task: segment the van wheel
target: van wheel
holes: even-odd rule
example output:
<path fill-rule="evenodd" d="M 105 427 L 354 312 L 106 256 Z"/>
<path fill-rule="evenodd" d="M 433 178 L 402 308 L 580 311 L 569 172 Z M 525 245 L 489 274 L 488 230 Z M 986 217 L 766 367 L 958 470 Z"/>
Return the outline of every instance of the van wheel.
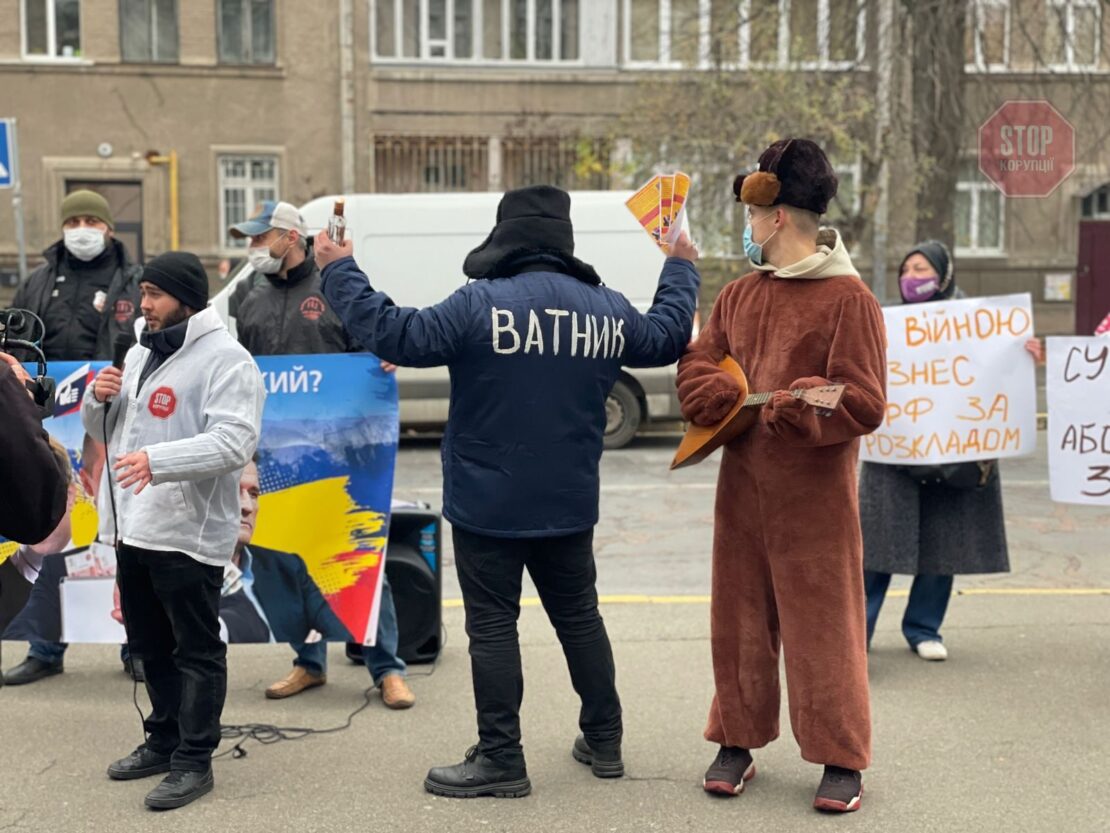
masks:
<path fill-rule="evenodd" d="M 621 381 L 617 380 L 606 401 L 606 424 L 604 438 L 604 449 L 616 449 L 627 445 L 636 434 L 642 417 L 640 402 L 629 386 Z"/>

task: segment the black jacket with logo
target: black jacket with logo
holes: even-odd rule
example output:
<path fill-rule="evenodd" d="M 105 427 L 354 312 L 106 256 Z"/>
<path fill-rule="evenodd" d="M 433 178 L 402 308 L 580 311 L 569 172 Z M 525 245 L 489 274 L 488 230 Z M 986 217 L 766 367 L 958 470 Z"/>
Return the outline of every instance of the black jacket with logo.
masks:
<path fill-rule="evenodd" d="M 134 334 L 134 320 L 139 314 L 139 284 L 143 268 L 132 262 L 123 244 L 113 239 L 104 254 L 88 263 L 69 257 L 61 239 L 43 252 L 46 262 L 34 270 L 14 298 L 12 307 L 30 310 L 43 320 L 47 330 L 42 344 L 47 361 L 67 360 L 111 359 L 113 341 L 118 333 Z M 104 292 L 103 305 L 97 310 L 96 295 Z"/>
<path fill-rule="evenodd" d="M 239 341 L 253 356 L 359 352 L 362 348 L 347 333 L 341 321 L 325 299 L 321 290 L 321 278 L 310 247 L 305 261 L 288 272 L 286 277 L 268 275 L 242 300 L 237 309 L 236 322 Z M 252 275 L 243 280 L 253 280 Z"/>

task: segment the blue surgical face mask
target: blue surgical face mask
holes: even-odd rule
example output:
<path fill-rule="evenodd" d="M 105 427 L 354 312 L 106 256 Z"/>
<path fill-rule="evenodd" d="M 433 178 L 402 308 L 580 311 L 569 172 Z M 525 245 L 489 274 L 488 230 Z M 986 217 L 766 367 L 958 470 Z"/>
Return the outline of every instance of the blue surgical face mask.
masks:
<path fill-rule="evenodd" d="M 753 264 L 757 266 L 763 265 L 764 249 L 764 245 L 777 233 L 777 229 L 762 243 L 756 243 L 753 239 L 753 228 L 754 224 L 773 216 L 773 213 L 755 220 L 750 220 L 744 231 L 743 238 L 743 244 L 745 253 Z"/>

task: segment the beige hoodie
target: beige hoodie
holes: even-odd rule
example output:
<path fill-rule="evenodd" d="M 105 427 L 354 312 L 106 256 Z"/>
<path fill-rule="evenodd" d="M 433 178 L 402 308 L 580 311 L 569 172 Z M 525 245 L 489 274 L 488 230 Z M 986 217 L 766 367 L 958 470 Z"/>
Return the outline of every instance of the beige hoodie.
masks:
<path fill-rule="evenodd" d="M 853 276 L 859 278 L 859 272 L 854 268 L 849 254 L 839 234 L 834 228 L 824 227 L 819 230 L 817 241 L 817 252 L 790 266 L 780 269 L 770 263 L 754 266 L 755 270 L 772 272 L 775 278 L 821 279 L 838 276 Z"/>

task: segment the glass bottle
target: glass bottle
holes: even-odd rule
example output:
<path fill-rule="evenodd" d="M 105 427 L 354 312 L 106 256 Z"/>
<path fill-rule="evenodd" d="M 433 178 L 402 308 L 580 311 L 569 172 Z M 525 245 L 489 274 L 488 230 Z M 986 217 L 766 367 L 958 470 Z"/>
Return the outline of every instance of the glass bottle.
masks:
<path fill-rule="evenodd" d="M 337 198 L 334 204 L 333 215 L 329 218 L 327 230 L 328 236 L 334 243 L 338 244 L 343 242 L 346 228 L 346 219 L 344 214 L 345 206 L 345 200 L 342 198 Z"/>

